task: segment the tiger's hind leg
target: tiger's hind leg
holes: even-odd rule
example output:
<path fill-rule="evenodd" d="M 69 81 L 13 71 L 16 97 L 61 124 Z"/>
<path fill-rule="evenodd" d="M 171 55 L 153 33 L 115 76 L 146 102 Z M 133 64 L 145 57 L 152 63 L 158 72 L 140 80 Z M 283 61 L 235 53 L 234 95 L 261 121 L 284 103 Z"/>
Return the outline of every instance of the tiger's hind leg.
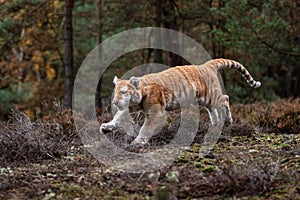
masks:
<path fill-rule="evenodd" d="M 233 121 L 232 116 L 230 111 L 229 100 L 229 96 L 227 95 L 223 95 L 223 101 L 222 108 L 223 112 L 225 115 L 225 123 L 231 124 Z"/>
<path fill-rule="evenodd" d="M 210 119 L 212 126 L 217 126 L 220 122 L 219 115 L 218 111 L 216 107 L 209 107 L 211 108 L 207 108 L 208 114 L 209 112 Z"/>
<path fill-rule="evenodd" d="M 220 100 L 219 102 L 215 104 L 215 106 L 208 108 L 207 108 L 210 118 L 212 126 L 217 126 L 221 124 L 225 121 L 225 123 L 231 124 L 233 120 L 232 117 L 230 110 L 229 101 L 229 97 L 226 95 L 222 95 L 219 100 Z"/>

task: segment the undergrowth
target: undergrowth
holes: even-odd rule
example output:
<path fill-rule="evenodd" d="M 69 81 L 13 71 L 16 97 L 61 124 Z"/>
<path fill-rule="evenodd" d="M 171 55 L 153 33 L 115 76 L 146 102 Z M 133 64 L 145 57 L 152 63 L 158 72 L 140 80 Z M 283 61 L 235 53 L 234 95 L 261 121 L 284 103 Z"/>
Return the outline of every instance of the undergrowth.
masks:
<path fill-rule="evenodd" d="M 37 120 L 31 121 L 27 115 L 15 109 L 11 113 L 9 120 L 0 122 L 0 142 L 1 146 L 0 153 L 0 159 L 1 163 L 5 163 L 13 161 L 21 161 L 36 162 L 45 159 L 54 159 L 67 154 L 71 146 L 76 145 L 80 145 L 80 139 L 73 123 L 74 122 L 71 110 L 63 110 L 59 103 L 55 102 L 51 108 L 47 107 L 48 113 Z M 245 105 L 233 105 L 231 109 L 234 120 L 234 123 L 223 128 L 223 135 L 228 136 L 245 135 L 250 136 L 255 133 L 259 132 L 266 133 L 278 133 L 299 134 L 300 126 L 300 99 L 288 99 L 269 103 L 267 102 L 261 102 Z M 180 116 L 172 114 L 171 119 L 171 125 L 165 126 L 160 134 L 153 137 L 149 143 L 156 146 L 169 142 L 174 136 L 179 125 Z M 195 139 L 194 143 L 200 143 L 203 135 L 207 131 L 209 120 L 208 115 L 203 114 L 200 119 L 198 134 Z M 135 138 L 129 137 L 122 131 L 112 133 L 108 136 L 117 143 L 124 144 L 124 137 L 129 143 Z M 113 117 L 109 114 L 104 114 L 98 118 L 99 123 L 107 122 Z"/>
<path fill-rule="evenodd" d="M 10 162 L 42 162 L 46 159 L 56 159 L 67 154 L 72 146 L 79 146 L 81 143 L 73 123 L 72 111 L 68 110 L 65 110 L 58 108 L 53 112 L 52 112 L 40 119 L 33 121 L 25 114 L 15 109 L 12 110 L 9 120 L 4 122 L 0 122 L 0 143 L 1 147 L 0 152 L 0 162 L 2 166 L 6 165 Z"/>
<path fill-rule="evenodd" d="M 231 105 L 232 114 L 234 119 L 234 124 L 224 127 L 222 135 L 226 138 L 220 138 L 213 151 L 216 157 L 215 159 L 200 158 L 199 151 L 203 137 L 208 127 L 209 119 L 207 114 L 200 115 L 199 129 L 194 142 L 185 152 L 176 159 L 172 166 L 139 174 L 124 173 L 111 171 L 85 151 L 75 128 L 72 112 L 56 105 L 51 108 L 48 113 L 41 116 L 36 120 L 30 120 L 28 116 L 16 109 L 12 111 L 8 121 L 0 122 L 0 198 L 13 199 L 73 199 L 77 198 L 88 199 L 187 199 L 191 198 L 216 199 L 243 197 L 258 199 L 273 199 L 300 198 L 300 105 L 300 99 L 289 99 L 273 102 L 261 102 L 245 105 Z M 165 126 L 161 134 L 155 136 L 150 142 L 150 146 L 158 147 L 171 140 L 178 127 L 179 116 L 175 114 L 170 117 L 170 125 Z M 112 141 L 121 146 L 124 138 L 130 142 L 134 138 L 128 138 L 124 132 L 115 132 L 107 135 Z M 99 119 L 100 123 L 108 121 L 113 117 L 109 114 L 103 114 Z"/>

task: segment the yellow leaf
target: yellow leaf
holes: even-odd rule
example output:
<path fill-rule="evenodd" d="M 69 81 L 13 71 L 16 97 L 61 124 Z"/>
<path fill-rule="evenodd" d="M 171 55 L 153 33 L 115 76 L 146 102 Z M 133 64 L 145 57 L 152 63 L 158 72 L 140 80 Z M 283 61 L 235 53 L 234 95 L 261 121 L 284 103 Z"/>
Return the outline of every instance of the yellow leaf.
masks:
<path fill-rule="evenodd" d="M 34 64 L 33 69 L 36 71 L 40 70 L 39 69 L 39 64 Z"/>
<path fill-rule="evenodd" d="M 33 120 L 35 116 L 33 111 L 31 109 L 28 109 L 24 110 L 24 113 L 32 120 Z"/>
<path fill-rule="evenodd" d="M 26 45 L 32 45 L 32 40 L 30 39 L 26 39 L 25 44 Z"/>
<path fill-rule="evenodd" d="M 55 1 L 54 2 L 54 6 L 55 10 L 58 10 L 62 8 L 63 4 L 64 3 L 57 0 Z"/>
<path fill-rule="evenodd" d="M 38 21 L 37 24 L 38 27 L 42 27 L 42 22 Z"/>
<path fill-rule="evenodd" d="M 38 50 L 35 50 L 33 53 L 33 55 L 31 59 L 34 63 L 39 63 L 39 64 L 43 63 L 44 60 L 42 56 L 42 52 Z"/>
<path fill-rule="evenodd" d="M 46 69 L 46 73 L 47 77 L 49 80 L 53 80 L 56 76 L 56 73 L 54 69 L 50 67 Z"/>

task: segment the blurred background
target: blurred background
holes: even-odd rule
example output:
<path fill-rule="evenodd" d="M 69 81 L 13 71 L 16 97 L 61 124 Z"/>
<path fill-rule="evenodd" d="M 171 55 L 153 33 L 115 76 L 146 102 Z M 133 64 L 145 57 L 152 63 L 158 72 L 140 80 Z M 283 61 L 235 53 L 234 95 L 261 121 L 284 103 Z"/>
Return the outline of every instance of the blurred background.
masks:
<path fill-rule="evenodd" d="M 77 71 L 87 54 L 102 41 L 118 33 L 134 28 L 151 26 L 169 28 L 186 34 L 201 44 L 208 51 L 212 58 L 222 57 L 239 61 L 248 69 L 255 79 L 262 82 L 262 87 L 256 90 L 249 87 L 237 72 L 228 70 L 222 73 L 226 90 L 231 98 L 231 102 L 248 103 L 259 101 L 273 101 L 282 98 L 294 98 L 300 96 L 300 0 L 294 0 L 198 0 L 89 0 L 67 0 L 63 1 L 49 0 L 14 1 L 0 0 L 0 119 L 6 119 L 13 106 L 24 112 L 32 119 L 43 115 L 43 108 L 51 101 L 59 101 L 67 108 L 71 108 L 70 97 L 72 90 L 72 82 Z M 116 60 L 105 73 L 102 82 L 102 86 L 97 88 L 96 108 L 102 106 L 103 102 L 109 101 L 113 86 L 112 79 L 114 75 L 120 76 L 133 67 L 147 63 L 155 62 L 172 66 L 186 64 L 180 57 L 171 53 L 150 49 L 145 49 L 129 53 Z"/>

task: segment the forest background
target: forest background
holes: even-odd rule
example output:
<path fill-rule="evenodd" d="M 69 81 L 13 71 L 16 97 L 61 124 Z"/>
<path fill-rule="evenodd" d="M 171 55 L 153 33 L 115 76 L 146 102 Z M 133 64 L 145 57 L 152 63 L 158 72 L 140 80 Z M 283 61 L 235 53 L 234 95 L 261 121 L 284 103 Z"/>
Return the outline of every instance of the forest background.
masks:
<path fill-rule="evenodd" d="M 300 0 L 294 0 L 118 0 L 0 0 L 0 195 L 0 199 L 189 199 L 248 199 L 300 199 L 300 74 Z M 72 104 L 72 83 L 77 72 L 89 52 L 99 44 L 114 35 L 130 29 L 149 26 L 166 28 L 181 32 L 194 39 L 205 48 L 212 58 L 226 58 L 238 61 L 246 67 L 255 79 L 262 82 L 262 87 L 255 89 L 249 87 L 238 73 L 233 70 L 222 71 L 223 80 L 232 105 L 231 110 L 234 121 L 231 125 L 225 126 L 220 137 L 213 150 L 214 158 L 202 158 L 199 153 L 201 145 L 209 127 L 209 115 L 202 115 L 194 142 L 181 155 L 175 158 L 173 165 L 143 173 L 128 173 L 110 169 L 105 160 L 98 160 L 89 151 L 89 145 L 84 145 L 79 132 L 74 125 L 74 117 L 71 110 Z M 186 64 L 185 60 L 169 52 L 152 49 L 143 49 L 125 54 L 114 61 L 105 72 L 98 86 L 90 89 L 95 91 L 95 106 L 99 112 L 106 111 L 109 107 L 113 86 L 112 80 L 115 75 L 121 76 L 134 67 L 149 63 L 159 63 L 171 66 Z M 153 137 L 144 149 L 134 148 L 127 151 L 134 152 L 141 150 L 148 152 L 162 147 L 174 138 L 181 119 L 177 112 L 169 115 L 170 122 L 162 129 L 161 133 Z M 121 130 L 116 130 L 106 135 L 116 146 L 125 149 L 134 139 Z M 106 122 L 112 118 L 112 114 L 105 112 L 97 118 L 99 123 Z M 137 112 L 137 123 L 143 122 Z M 84 117 L 79 117 L 80 122 L 86 123 Z"/>
<path fill-rule="evenodd" d="M 169 28 L 184 33 L 197 41 L 208 51 L 212 58 L 217 58 L 221 57 L 236 60 L 248 68 L 252 75 L 264 85 L 258 90 L 254 90 L 246 86 L 239 74 L 231 71 L 222 72 L 226 90 L 233 102 L 246 103 L 263 100 L 272 101 L 280 98 L 295 97 L 300 95 L 300 1 L 296 0 L 244 0 L 240 1 L 230 0 L 138 0 L 89 0 L 63 1 L 47 0 L 15 1 L 0 0 L 0 105 L 1 119 L 6 119 L 13 106 L 24 112 L 32 119 L 43 115 L 43 107 L 55 99 L 63 102 L 66 91 L 65 86 L 67 64 L 65 60 L 65 31 L 64 26 L 66 19 L 65 4 L 72 2 L 69 6 L 73 15 L 71 32 L 73 41 L 73 56 L 71 65 L 74 77 L 82 62 L 87 55 L 97 44 L 118 33 L 134 28 L 151 26 Z M 115 75 L 121 75 L 132 67 L 147 63 L 156 62 L 172 66 L 186 64 L 176 55 L 151 49 L 144 49 L 129 53 L 116 60 L 105 73 L 102 82 L 102 86 L 98 90 L 105 108 L 108 104 L 113 86 L 111 78 Z"/>

